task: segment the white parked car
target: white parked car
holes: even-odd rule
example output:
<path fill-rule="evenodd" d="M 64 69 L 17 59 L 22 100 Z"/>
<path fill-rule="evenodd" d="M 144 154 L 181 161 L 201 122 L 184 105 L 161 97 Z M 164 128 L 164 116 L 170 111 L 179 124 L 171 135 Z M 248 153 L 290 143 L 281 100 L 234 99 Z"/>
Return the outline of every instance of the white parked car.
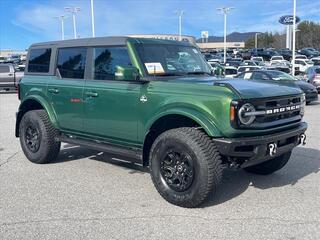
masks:
<path fill-rule="evenodd" d="M 272 56 L 270 60 L 271 62 L 274 61 L 283 61 L 284 60 L 283 56 Z"/>
<path fill-rule="evenodd" d="M 299 56 L 299 54 L 295 56 L 296 61 L 298 59 L 307 60 L 308 59 L 305 55 L 301 55 L 301 53 Z"/>
<path fill-rule="evenodd" d="M 299 68 L 299 72 L 304 73 L 305 73 L 308 68 L 314 65 L 314 62 L 313 62 L 309 60 L 300 59 L 296 59 L 295 62 L 295 67 L 298 67 Z"/>
<path fill-rule="evenodd" d="M 264 62 L 264 61 L 263 57 L 251 57 L 251 60 L 254 61 Z"/>

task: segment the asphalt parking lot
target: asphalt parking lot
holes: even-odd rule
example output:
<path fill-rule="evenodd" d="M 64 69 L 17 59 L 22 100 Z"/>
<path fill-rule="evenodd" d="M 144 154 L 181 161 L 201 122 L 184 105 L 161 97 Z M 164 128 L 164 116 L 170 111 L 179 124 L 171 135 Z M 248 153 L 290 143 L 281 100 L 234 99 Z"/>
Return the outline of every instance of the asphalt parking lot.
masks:
<path fill-rule="evenodd" d="M 218 192 L 219 196 L 211 199 L 207 204 L 197 209 L 186 209 L 174 206 L 164 201 L 154 188 L 147 170 L 138 166 L 114 160 L 115 156 L 65 144 L 57 162 L 45 165 L 36 165 L 26 159 L 20 147 L 19 140 L 14 137 L 15 113 L 19 103 L 15 94 L 1 94 L 0 100 L 0 239 L 135 239 L 282 239 L 320 239 L 320 104 L 314 104 L 306 107 L 305 119 L 309 124 L 307 135 L 307 145 L 296 148 L 290 161 L 285 168 L 269 176 L 257 176 L 241 171 L 225 171 L 223 183 Z"/>

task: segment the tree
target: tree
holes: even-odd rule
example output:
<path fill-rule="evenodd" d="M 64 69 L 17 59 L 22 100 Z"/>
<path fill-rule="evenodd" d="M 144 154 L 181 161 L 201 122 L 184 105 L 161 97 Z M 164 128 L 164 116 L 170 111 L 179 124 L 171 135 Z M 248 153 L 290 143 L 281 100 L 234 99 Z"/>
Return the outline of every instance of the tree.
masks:
<path fill-rule="evenodd" d="M 320 23 L 309 21 L 303 21 L 297 25 L 298 32 L 297 30 L 296 35 L 296 48 L 299 49 L 307 47 L 312 47 L 320 50 Z M 266 48 L 270 47 L 275 48 L 285 48 L 286 42 L 286 33 L 276 33 L 267 32 L 258 35 L 258 48 Z M 256 38 L 252 37 L 245 42 L 245 48 L 254 48 L 255 44 L 255 39 Z"/>

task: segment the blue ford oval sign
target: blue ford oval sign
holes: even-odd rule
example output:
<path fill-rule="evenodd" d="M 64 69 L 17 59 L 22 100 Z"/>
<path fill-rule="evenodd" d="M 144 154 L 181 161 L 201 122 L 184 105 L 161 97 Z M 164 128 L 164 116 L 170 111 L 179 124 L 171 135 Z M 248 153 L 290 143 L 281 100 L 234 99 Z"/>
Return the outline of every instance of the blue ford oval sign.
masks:
<path fill-rule="evenodd" d="M 286 25 L 293 25 L 293 16 L 291 15 L 287 15 L 280 17 L 279 22 L 280 23 Z M 296 23 L 300 22 L 300 18 L 296 16 Z"/>

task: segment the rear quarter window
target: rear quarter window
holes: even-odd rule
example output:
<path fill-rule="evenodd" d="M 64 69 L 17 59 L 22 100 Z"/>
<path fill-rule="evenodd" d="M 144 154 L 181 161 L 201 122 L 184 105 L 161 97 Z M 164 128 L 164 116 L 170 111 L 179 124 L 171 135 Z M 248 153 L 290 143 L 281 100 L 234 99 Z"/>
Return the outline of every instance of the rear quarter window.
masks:
<path fill-rule="evenodd" d="M 43 73 L 48 73 L 49 71 L 50 62 L 51 54 L 51 49 L 49 48 L 46 48 L 42 49 L 31 49 L 30 51 L 28 63 L 28 72 Z"/>
<path fill-rule="evenodd" d="M 10 70 L 9 66 L 0 66 L 0 73 L 6 73 L 10 72 Z"/>

